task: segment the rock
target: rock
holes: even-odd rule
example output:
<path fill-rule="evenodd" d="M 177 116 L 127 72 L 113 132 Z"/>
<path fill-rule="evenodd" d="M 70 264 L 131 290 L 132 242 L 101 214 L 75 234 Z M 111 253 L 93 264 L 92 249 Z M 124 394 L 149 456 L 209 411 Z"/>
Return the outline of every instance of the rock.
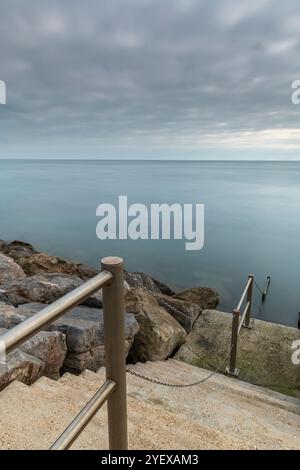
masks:
<path fill-rule="evenodd" d="M 284 393 L 300 397 L 300 378 L 299 367 L 292 363 L 292 342 L 300 339 L 300 331 L 294 328 L 262 321 L 256 319 L 252 330 L 242 328 L 238 341 L 237 366 L 240 370 L 239 378 L 244 381 L 263 386 Z M 185 344 L 180 347 L 174 358 L 202 368 L 214 370 L 221 366 L 220 372 L 224 371 L 229 362 L 230 344 L 232 320 L 232 314 L 225 313 L 213 310 L 204 310 L 196 322 L 193 329 L 186 339 Z"/>
<path fill-rule="evenodd" d="M 176 298 L 161 294 L 153 293 L 158 302 L 159 306 L 165 309 L 186 331 L 186 332 L 190 332 L 201 311 L 200 307 L 196 304 L 181 300 Z"/>
<path fill-rule="evenodd" d="M 126 280 L 130 287 L 144 287 L 148 290 L 152 292 L 156 292 L 159 293 L 160 291 L 156 284 L 154 282 L 151 277 L 141 272 L 131 272 L 125 271 L 124 274 L 125 282 Z"/>
<path fill-rule="evenodd" d="M 33 247 L 33 246 L 28 243 L 27 243 L 17 240 L 12 242 L 4 244 L 3 248 L 2 246 L 2 251 L 6 254 L 12 258 L 18 263 L 18 260 L 25 257 L 30 256 L 35 253 L 36 253 L 36 251 Z"/>
<path fill-rule="evenodd" d="M 15 263 L 13 259 L 7 256 L 2 253 L 0 253 L 0 286 L 5 283 L 11 281 L 20 279 L 25 278 L 25 274 L 22 269 L 19 265 Z"/>
<path fill-rule="evenodd" d="M 45 273 L 21 279 L 17 279 L 4 283 L 1 287 L 2 291 L 8 298 L 12 304 L 16 306 L 21 304 L 30 302 L 47 303 L 51 303 L 57 300 L 69 292 L 81 285 L 82 281 L 79 277 L 65 274 Z M 84 304 L 93 307 L 102 308 L 102 294 L 100 291 L 95 294 L 83 302 Z"/>
<path fill-rule="evenodd" d="M 151 279 L 158 288 L 161 293 L 167 296 L 171 296 L 175 295 L 175 293 L 170 287 L 154 278 Z"/>
<path fill-rule="evenodd" d="M 0 288 L 0 304 L 3 304 L 12 305 L 8 297 L 3 293 L 2 292 Z"/>
<path fill-rule="evenodd" d="M 161 282 L 142 272 L 132 272 L 124 271 L 124 277 L 126 281 L 130 287 L 143 287 L 151 292 L 162 293 L 166 295 L 173 295 L 174 293 L 171 288 Z"/>
<path fill-rule="evenodd" d="M 91 308 L 83 306 L 78 306 L 51 325 L 47 326 L 47 330 L 54 331 L 60 331 L 66 335 L 67 355 L 64 364 L 64 369 L 80 372 L 86 368 L 96 370 L 100 367 L 105 364 L 104 343 L 104 332 L 103 311 L 98 309 Z M 132 313 L 126 313 L 125 318 L 125 354 L 127 356 L 136 334 L 139 328 L 137 321 Z M 21 305 L 16 309 L 19 316 L 23 318 L 28 318 L 39 311 L 47 305 L 33 303 Z M 0 311 L 0 320 L 1 318 L 1 309 Z"/>
<path fill-rule="evenodd" d="M 133 288 L 126 293 L 125 301 L 126 310 L 134 313 L 140 328 L 134 339 L 130 354 L 130 358 L 134 361 L 138 360 L 143 362 L 148 361 L 164 360 L 172 354 L 174 350 L 182 344 L 186 336 L 186 332 L 172 316 L 164 309 L 160 307 L 155 297 L 145 289 L 139 288 Z"/>
<path fill-rule="evenodd" d="M 26 319 L 26 316 L 19 313 L 15 307 L 11 305 L 3 304 L 5 303 L 0 303 L 0 328 L 10 329 L 11 328 L 17 325 Z"/>
<path fill-rule="evenodd" d="M 219 296 L 216 291 L 210 288 L 206 287 L 196 287 L 194 288 L 188 289 L 181 292 L 177 293 L 173 296 L 176 299 L 182 300 L 196 304 L 203 310 L 208 309 L 212 309 L 216 308 L 219 302 Z"/>
<path fill-rule="evenodd" d="M 28 276 L 32 276 L 37 274 L 41 274 L 46 272 L 51 273 L 61 273 L 65 274 L 78 276 L 81 280 L 86 280 L 91 278 L 98 274 L 100 271 L 80 263 L 72 263 L 59 257 L 51 256 L 45 253 L 35 253 L 28 256 L 18 258 L 18 262 Z"/>
<path fill-rule="evenodd" d="M 0 251 L 3 252 L 4 252 L 6 245 L 6 243 L 2 240 L 0 240 Z"/>
<path fill-rule="evenodd" d="M 43 373 L 45 368 L 45 364 L 39 359 L 18 349 L 17 349 L 7 355 L 6 362 L 5 364 L 0 363 L 0 390 L 4 389 L 8 384 L 15 380 L 20 381 L 28 385 L 30 385 L 38 379 Z M 6 331 L 4 329 L 0 329 L 0 335 Z"/>
<path fill-rule="evenodd" d="M 65 360 L 67 352 L 66 340 L 64 334 L 58 331 L 46 332 L 48 331 L 41 331 L 20 346 L 20 350 L 41 360 L 45 365 L 44 375 L 56 381 L 60 376 L 60 371 Z"/>

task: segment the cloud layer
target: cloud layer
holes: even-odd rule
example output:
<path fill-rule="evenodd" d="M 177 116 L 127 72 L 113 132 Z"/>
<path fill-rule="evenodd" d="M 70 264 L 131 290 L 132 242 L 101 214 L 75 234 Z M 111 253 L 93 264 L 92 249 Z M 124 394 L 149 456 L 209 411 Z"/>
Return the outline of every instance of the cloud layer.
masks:
<path fill-rule="evenodd" d="M 300 147 L 300 106 L 291 105 L 291 82 L 300 78 L 300 13 L 298 0 L 283 2 L 279 0 L 169 0 L 45 0 L 38 2 L 31 0 L 0 0 L 0 78 L 7 84 L 7 106 L 0 106 L 0 157 L 109 158 L 298 158 Z"/>

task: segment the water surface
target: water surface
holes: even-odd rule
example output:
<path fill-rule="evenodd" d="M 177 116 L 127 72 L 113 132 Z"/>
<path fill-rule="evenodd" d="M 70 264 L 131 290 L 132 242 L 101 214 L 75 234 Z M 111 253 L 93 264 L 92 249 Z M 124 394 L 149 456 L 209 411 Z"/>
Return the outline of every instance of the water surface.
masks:
<path fill-rule="evenodd" d="M 40 250 L 97 266 L 101 257 L 110 254 L 120 255 L 125 259 L 127 269 L 145 271 L 178 289 L 200 285 L 212 286 L 221 294 L 221 308 L 230 311 L 234 308 L 241 294 L 248 273 L 253 271 L 259 284 L 263 285 L 268 274 L 272 277 L 271 288 L 262 310 L 258 291 L 255 295 L 255 316 L 266 320 L 296 326 L 300 304 L 300 291 L 299 287 L 300 261 L 299 235 L 300 231 L 300 163 L 214 162 L 150 162 L 66 161 L 16 161 L 0 160 L 0 238 L 8 240 L 17 238 L 31 242 Z M 102 202 L 117 203 L 118 195 L 128 195 L 128 203 L 205 203 L 205 246 L 201 251 L 185 252 L 183 241 L 99 241 L 96 236 L 96 207 Z"/>

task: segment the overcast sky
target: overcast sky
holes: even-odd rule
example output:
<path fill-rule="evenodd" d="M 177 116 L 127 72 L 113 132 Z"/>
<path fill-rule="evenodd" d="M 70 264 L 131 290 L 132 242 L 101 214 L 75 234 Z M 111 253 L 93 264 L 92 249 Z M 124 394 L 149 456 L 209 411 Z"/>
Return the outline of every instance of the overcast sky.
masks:
<path fill-rule="evenodd" d="M 300 107 L 291 103 L 291 82 L 300 78 L 300 0 L 151 0 L 0 0 L 0 79 L 7 83 L 7 105 L 0 105 L 0 158 L 195 158 L 298 159 L 300 155 Z"/>

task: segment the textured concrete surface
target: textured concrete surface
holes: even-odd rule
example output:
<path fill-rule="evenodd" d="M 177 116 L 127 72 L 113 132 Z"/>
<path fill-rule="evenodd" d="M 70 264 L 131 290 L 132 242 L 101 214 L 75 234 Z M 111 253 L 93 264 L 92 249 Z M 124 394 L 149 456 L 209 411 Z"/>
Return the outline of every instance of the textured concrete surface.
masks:
<path fill-rule="evenodd" d="M 296 399 L 217 374 L 208 381 L 198 386 L 182 389 L 169 388 L 153 384 L 128 374 L 128 402 L 129 444 L 131 449 L 300 449 L 300 401 Z M 0 393 L 0 449 L 47 449 L 95 392 L 104 379 L 105 371 L 101 369 L 96 373 L 85 371 L 79 376 L 67 373 L 57 382 L 43 376 L 31 386 L 15 381 Z M 137 372 L 173 383 L 189 383 L 207 376 L 207 371 L 173 360 L 162 362 L 138 364 L 130 367 Z M 79 438 L 73 445 L 73 449 L 108 449 L 106 408 L 104 407 L 94 418 Z"/>
<path fill-rule="evenodd" d="M 279 392 L 288 394 L 300 398 L 300 367 L 292 363 L 292 345 L 295 340 L 300 340 L 300 330 L 286 326 L 267 322 L 255 319 L 252 330 L 242 328 L 238 340 L 237 366 L 240 370 L 239 379 L 255 384 L 264 386 Z M 232 314 L 222 312 L 214 310 L 205 310 L 198 318 L 191 332 L 187 337 L 185 342 L 176 353 L 175 358 L 190 364 L 207 369 L 216 369 L 229 356 L 232 321 Z"/>

